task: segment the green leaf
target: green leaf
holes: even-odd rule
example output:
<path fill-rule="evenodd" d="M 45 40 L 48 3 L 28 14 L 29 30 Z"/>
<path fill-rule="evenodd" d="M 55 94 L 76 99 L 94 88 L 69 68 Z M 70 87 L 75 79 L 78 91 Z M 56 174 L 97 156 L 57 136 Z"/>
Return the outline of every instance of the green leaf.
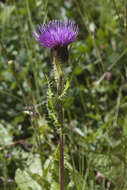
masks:
<path fill-rule="evenodd" d="M 92 119 L 97 120 L 97 121 L 101 120 L 101 115 L 97 114 L 96 115 L 90 114 L 85 114 Z"/>
<path fill-rule="evenodd" d="M 12 136 L 10 135 L 7 127 L 5 128 L 1 123 L 0 125 L 0 145 L 4 146 L 8 145 L 12 143 Z"/>
<path fill-rule="evenodd" d="M 40 175 L 38 176 L 42 176 L 42 170 L 41 161 L 39 157 L 35 156 L 32 161 L 31 159 L 30 161 L 30 165 L 29 170 L 32 175 L 35 174 Z"/>
<path fill-rule="evenodd" d="M 5 22 L 9 20 L 12 13 L 15 9 L 15 6 L 8 6 L 4 7 L 0 14 L 0 21 L 3 23 L 1 24 L 5 24 Z"/>
<path fill-rule="evenodd" d="M 82 74 L 85 68 L 86 67 L 82 64 L 78 65 L 77 65 L 74 70 L 74 72 L 77 76 L 78 75 Z"/>
<path fill-rule="evenodd" d="M 97 171 L 99 171 L 108 179 L 117 187 L 115 190 L 123 189 L 126 187 L 127 189 L 127 180 L 126 182 L 127 174 L 127 170 L 126 166 L 122 160 L 118 157 L 114 155 L 106 155 L 102 154 L 90 153 L 89 156 L 89 164 L 94 167 Z M 123 186 L 124 188 L 122 188 Z"/>
<path fill-rule="evenodd" d="M 15 177 L 15 180 L 18 186 L 21 190 L 42 190 L 41 185 L 37 183 L 38 182 L 34 180 L 30 175 L 31 174 L 29 174 L 25 171 L 23 171 L 19 169 L 17 169 Z"/>
<path fill-rule="evenodd" d="M 51 187 L 51 190 L 59 190 L 60 188 L 59 184 L 55 182 L 54 181 Z"/>
<path fill-rule="evenodd" d="M 127 135 L 127 114 L 124 120 L 123 129 L 123 134 L 126 135 Z"/>
<path fill-rule="evenodd" d="M 89 52 L 89 47 L 87 45 L 83 44 L 82 44 L 78 47 L 78 51 L 81 53 L 84 53 Z"/>
<path fill-rule="evenodd" d="M 60 97 L 59 96 L 60 99 L 65 96 L 70 85 L 71 79 L 71 78 L 67 80 L 62 93 Z"/>

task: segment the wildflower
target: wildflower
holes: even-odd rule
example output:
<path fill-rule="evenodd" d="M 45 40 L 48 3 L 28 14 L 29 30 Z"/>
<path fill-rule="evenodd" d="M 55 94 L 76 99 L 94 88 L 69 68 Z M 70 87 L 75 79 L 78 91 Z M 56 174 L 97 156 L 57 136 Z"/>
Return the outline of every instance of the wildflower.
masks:
<path fill-rule="evenodd" d="M 45 24 L 41 26 L 38 27 L 38 28 L 40 32 L 34 31 L 33 34 L 35 38 L 40 44 L 40 45 L 44 47 L 48 47 L 53 53 L 55 50 L 57 58 L 59 59 L 63 62 L 67 61 L 68 57 L 68 48 L 67 50 L 68 45 L 74 42 L 78 34 L 78 26 L 73 24 L 72 22 L 68 20 L 69 21 L 64 22 L 61 20 L 58 20 L 54 21 L 50 21 L 47 25 Z"/>

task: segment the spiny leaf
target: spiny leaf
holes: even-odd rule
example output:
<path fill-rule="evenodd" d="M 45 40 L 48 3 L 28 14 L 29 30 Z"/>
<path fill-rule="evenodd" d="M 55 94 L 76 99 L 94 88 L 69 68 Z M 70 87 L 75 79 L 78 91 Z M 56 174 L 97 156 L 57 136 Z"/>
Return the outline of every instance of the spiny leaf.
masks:
<path fill-rule="evenodd" d="M 62 93 L 61 96 L 58 97 L 61 99 L 66 95 L 67 91 L 70 86 L 71 78 L 68 78 L 65 85 Z"/>
<path fill-rule="evenodd" d="M 58 123 L 57 116 L 56 112 L 54 108 L 53 97 L 53 93 L 51 87 L 50 82 L 47 76 L 48 87 L 47 96 L 47 103 L 46 104 L 49 116 L 50 119 L 52 119 L 56 127 L 57 125 L 58 127 Z"/>
<path fill-rule="evenodd" d="M 47 98 L 49 106 L 54 112 L 53 99 L 53 94 L 51 88 L 50 82 L 47 76 L 48 88 L 47 94 L 48 100 Z"/>

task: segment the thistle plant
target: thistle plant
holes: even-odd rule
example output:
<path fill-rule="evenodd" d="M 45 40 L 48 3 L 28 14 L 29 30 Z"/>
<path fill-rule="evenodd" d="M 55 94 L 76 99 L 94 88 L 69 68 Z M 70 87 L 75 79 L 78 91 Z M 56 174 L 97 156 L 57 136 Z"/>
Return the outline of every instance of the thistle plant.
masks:
<path fill-rule="evenodd" d="M 63 69 L 62 67 L 64 63 L 68 61 L 69 54 L 68 49 L 68 45 L 74 42 L 75 41 L 78 34 L 78 26 L 73 24 L 72 22 L 68 20 L 69 21 L 64 22 L 61 20 L 54 20 L 56 21 L 51 21 L 47 24 L 48 25 L 44 24 L 43 25 L 38 27 L 38 31 L 34 30 L 33 34 L 35 38 L 40 44 L 41 46 L 49 48 L 51 52 L 52 59 L 54 70 L 54 75 L 57 87 L 58 102 L 57 117 L 55 115 L 54 117 L 58 125 L 57 126 L 61 130 L 57 130 L 59 131 L 59 137 L 60 157 L 60 190 L 64 190 L 64 150 L 63 127 L 64 129 L 63 120 L 63 108 L 61 96 L 62 96 L 63 86 L 63 79 L 64 75 L 62 71 Z M 51 90 L 50 85 L 49 86 L 49 90 Z M 49 111 L 49 115 L 51 113 L 50 109 Z"/>

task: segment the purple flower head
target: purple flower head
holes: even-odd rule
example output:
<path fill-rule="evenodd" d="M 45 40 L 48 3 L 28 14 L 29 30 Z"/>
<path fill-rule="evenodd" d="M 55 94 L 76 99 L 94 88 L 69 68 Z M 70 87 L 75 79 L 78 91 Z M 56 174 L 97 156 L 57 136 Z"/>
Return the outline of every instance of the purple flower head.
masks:
<path fill-rule="evenodd" d="M 65 21 L 59 20 L 54 20 L 56 21 L 51 21 L 46 25 L 47 24 L 42 24 L 44 25 L 38 27 L 38 28 L 40 32 L 34 31 L 33 34 L 35 38 L 40 44 L 40 45 L 44 47 L 48 47 L 53 52 L 55 51 L 58 58 L 64 62 L 67 61 L 68 57 L 68 51 L 67 46 L 75 41 L 76 38 L 78 34 L 78 25 L 74 25 L 70 20 L 63 22 Z"/>
<path fill-rule="evenodd" d="M 58 46 L 61 47 L 66 46 L 70 44 L 75 41 L 76 38 L 78 33 L 78 26 L 73 24 L 70 20 L 69 22 L 69 20 L 64 23 L 62 20 L 57 20 L 53 21 L 50 21 L 47 25 L 45 24 L 41 26 L 38 27 L 40 32 L 39 34 L 36 30 L 33 33 L 35 38 L 40 44 L 41 46 L 50 48 L 51 49 Z"/>

